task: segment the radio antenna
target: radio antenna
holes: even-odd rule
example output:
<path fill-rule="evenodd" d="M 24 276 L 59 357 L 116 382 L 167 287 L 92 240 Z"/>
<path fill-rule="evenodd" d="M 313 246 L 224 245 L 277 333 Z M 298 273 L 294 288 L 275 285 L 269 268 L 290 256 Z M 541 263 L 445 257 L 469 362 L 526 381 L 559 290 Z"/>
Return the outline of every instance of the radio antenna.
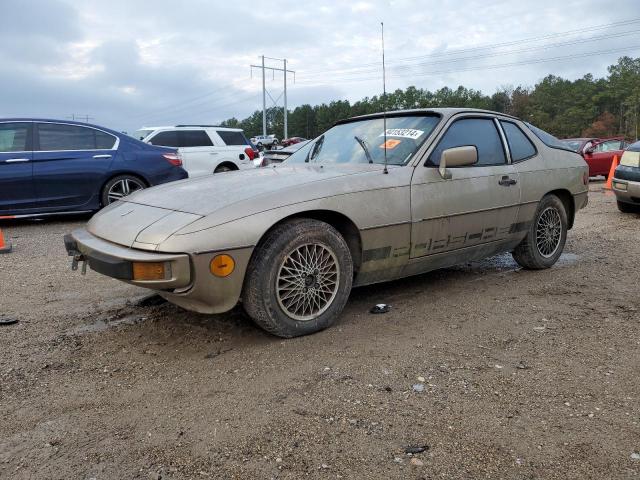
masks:
<path fill-rule="evenodd" d="M 387 138 L 386 115 L 387 110 L 386 83 L 385 57 L 384 38 L 384 22 L 381 22 L 381 29 L 382 51 L 382 59 L 383 81 L 383 120 L 384 142 L 384 168 L 383 173 L 388 175 L 387 162 Z"/>

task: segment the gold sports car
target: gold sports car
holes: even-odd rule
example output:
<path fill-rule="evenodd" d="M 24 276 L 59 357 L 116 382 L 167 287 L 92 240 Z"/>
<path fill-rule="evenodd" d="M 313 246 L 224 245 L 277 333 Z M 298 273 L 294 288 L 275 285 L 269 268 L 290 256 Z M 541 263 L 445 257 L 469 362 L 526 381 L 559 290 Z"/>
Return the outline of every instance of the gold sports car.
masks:
<path fill-rule="evenodd" d="M 391 280 L 509 251 L 525 269 L 550 268 L 560 256 L 577 211 L 587 204 L 588 167 L 580 155 L 571 151 L 552 136 L 516 118 L 494 112 L 465 109 L 428 109 L 400 111 L 356 117 L 341 121 L 276 167 L 239 171 L 179 181 L 136 192 L 102 210 L 83 228 L 65 236 L 65 245 L 76 269 L 80 261 L 99 273 L 157 291 L 162 297 L 184 308 L 203 313 L 221 313 L 240 303 L 257 324 L 274 335 L 290 337 L 312 333 L 330 326 L 340 316 L 352 287 Z"/>

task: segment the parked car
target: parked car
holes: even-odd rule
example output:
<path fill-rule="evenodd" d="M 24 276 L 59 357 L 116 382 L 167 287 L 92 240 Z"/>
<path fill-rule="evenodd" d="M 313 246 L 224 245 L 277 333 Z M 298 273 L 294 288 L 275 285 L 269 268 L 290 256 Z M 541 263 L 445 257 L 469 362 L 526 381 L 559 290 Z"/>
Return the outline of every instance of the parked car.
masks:
<path fill-rule="evenodd" d="M 525 269 L 551 268 L 560 256 L 577 211 L 588 203 L 588 168 L 583 159 L 552 136 L 513 117 L 493 112 L 467 109 L 434 109 L 389 112 L 352 118 L 340 122 L 278 166 L 189 181 L 139 192 L 93 217 L 86 229 L 78 229 L 65 238 L 66 249 L 78 261 L 86 261 L 94 271 L 151 289 L 174 304 L 202 313 L 220 313 L 232 308 L 240 301 L 253 320 L 271 334 L 290 337 L 312 333 L 332 325 L 345 305 L 352 287 L 400 278 L 509 251 Z"/>
<path fill-rule="evenodd" d="M 589 176 L 603 175 L 606 179 L 608 177 L 614 156 L 621 157 L 624 149 L 627 145 L 623 137 L 615 137 L 606 139 L 590 138 L 577 138 L 561 140 L 574 151 L 582 155 L 589 166 Z"/>
<path fill-rule="evenodd" d="M 68 121 L 32 119 L 2 119 L 0 123 L 0 216 L 26 217 L 66 212 L 88 212 L 97 210 L 129 194 L 147 187 L 186 178 L 188 173 L 181 168 L 182 162 L 175 149 L 147 145 L 128 136 L 100 126 Z"/>
<path fill-rule="evenodd" d="M 612 189 L 615 193 L 619 210 L 624 213 L 640 213 L 640 142 L 636 142 L 628 146 L 621 157 L 620 164 L 615 170 L 612 182 Z"/>
<path fill-rule="evenodd" d="M 275 135 L 271 134 L 272 135 L 261 135 L 254 137 L 250 139 L 253 145 L 254 145 L 260 150 L 266 147 L 270 147 L 277 146 L 279 142 Z"/>
<path fill-rule="evenodd" d="M 289 138 L 284 139 L 280 142 L 281 146 L 285 147 L 302 142 L 304 142 L 308 140 L 302 137 L 291 137 Z"/>
<path fill-rule="evenodd" d="M 285 148 L 274 150 L 268 150 L 264 152 L 261 158 L 261 162 L 259 166 L 264 167 L 281 163 L 290 157 L 294 153 L 309 143 L 309 140 L 305 140 L 304 142 L 297 143 Z"/>
<path fill-rule="evenodd" d="M 183 166 L 188 172 L 190 177 L 194 177 L 255 167 L 252 161 L 259 155 L 244 135 L 241 129 L 222 127 L 211 125 L 177 125 L 175 126 L 153 127 L 144 127 L 134 135 L 146 143 L 178 148 L 183 161 Z"/>

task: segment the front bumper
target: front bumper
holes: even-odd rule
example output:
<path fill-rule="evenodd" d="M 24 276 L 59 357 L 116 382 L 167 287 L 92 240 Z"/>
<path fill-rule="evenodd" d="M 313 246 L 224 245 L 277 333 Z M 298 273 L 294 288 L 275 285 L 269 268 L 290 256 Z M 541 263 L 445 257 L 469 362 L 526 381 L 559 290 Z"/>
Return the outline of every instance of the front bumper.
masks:
<path fill-rule="evenodd" d="M 189 256 L 185 254 L 169 254 L 150 252 L 129 248 L 106 241 L 95 236 L 82 228 L 64 236 L 65 247 L 69 255 L 74 257 L 74 261 L 86 262 L 92 270 L 107 276 L 140 286 L 160 290 L 169 290 L 184 289 L 191 284 L 191 266 Z M 134 280 L 133 267 L 134 262 L 146 263 L 144 262 L 164 263 L 165 278 L 160 280 Z"/>
<path fill-rule="evenodd" d="M 612 181 L 612 189 L 614 192 L 618 201 L 636 205 L 640 205 L 640 182 L 638 181 L 624 180 L 614 177 Z"/>

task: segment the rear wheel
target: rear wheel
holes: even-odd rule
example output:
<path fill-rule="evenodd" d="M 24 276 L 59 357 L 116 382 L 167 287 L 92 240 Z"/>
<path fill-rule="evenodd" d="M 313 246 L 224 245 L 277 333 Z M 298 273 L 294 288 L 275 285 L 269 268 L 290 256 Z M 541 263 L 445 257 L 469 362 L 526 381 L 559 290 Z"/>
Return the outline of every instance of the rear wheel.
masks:
<path fill-rule="evenodd" d="M 244 309 L 258 326 L 275 335 L 288 338 L 313 333 L 326 328 L 333 324 L 344 308 L 352 286 L 353 266 L 351 255 L 345 240 L 333 227 L 323 222 L 310 219 L 297 219 L 279 225 L 268 234 L 255 251 L 247 271 L 242 298 Z"/>
<path fill-rule="evenodd" d="M 235 170 L 233 168 L 227 165 L 220 165 L 214 170 L 214 174 L 217 173 L 227 172 Z"/>
<path fill-rule="evenodd" d="M 566 210 L 561 200 L 554 195 L 548 195 L 541 200 L 526 237 L 515 249 L 512 254 L 517 263 L 528 269 L 541 269 L 548 268 L 555 264 L 562 253 L 566 240 L 568 226 Z"/>
<path fill-rule="evenodd" d="M 108 205 L 130 194 L 142 189 L 146 188 L 146 184 L 139 178 L 132 175 L 119 175 L 108 181 L 103 188 L 101 194 L 101 203 L 103 207 Z"/>
<path fill-rule="evenodd" d="M 620 212 L 625 213 L 640 213 L 640 206 L 635 205 L 631 204 L 625 202 L 617 201 L 617 206 Z"/>

